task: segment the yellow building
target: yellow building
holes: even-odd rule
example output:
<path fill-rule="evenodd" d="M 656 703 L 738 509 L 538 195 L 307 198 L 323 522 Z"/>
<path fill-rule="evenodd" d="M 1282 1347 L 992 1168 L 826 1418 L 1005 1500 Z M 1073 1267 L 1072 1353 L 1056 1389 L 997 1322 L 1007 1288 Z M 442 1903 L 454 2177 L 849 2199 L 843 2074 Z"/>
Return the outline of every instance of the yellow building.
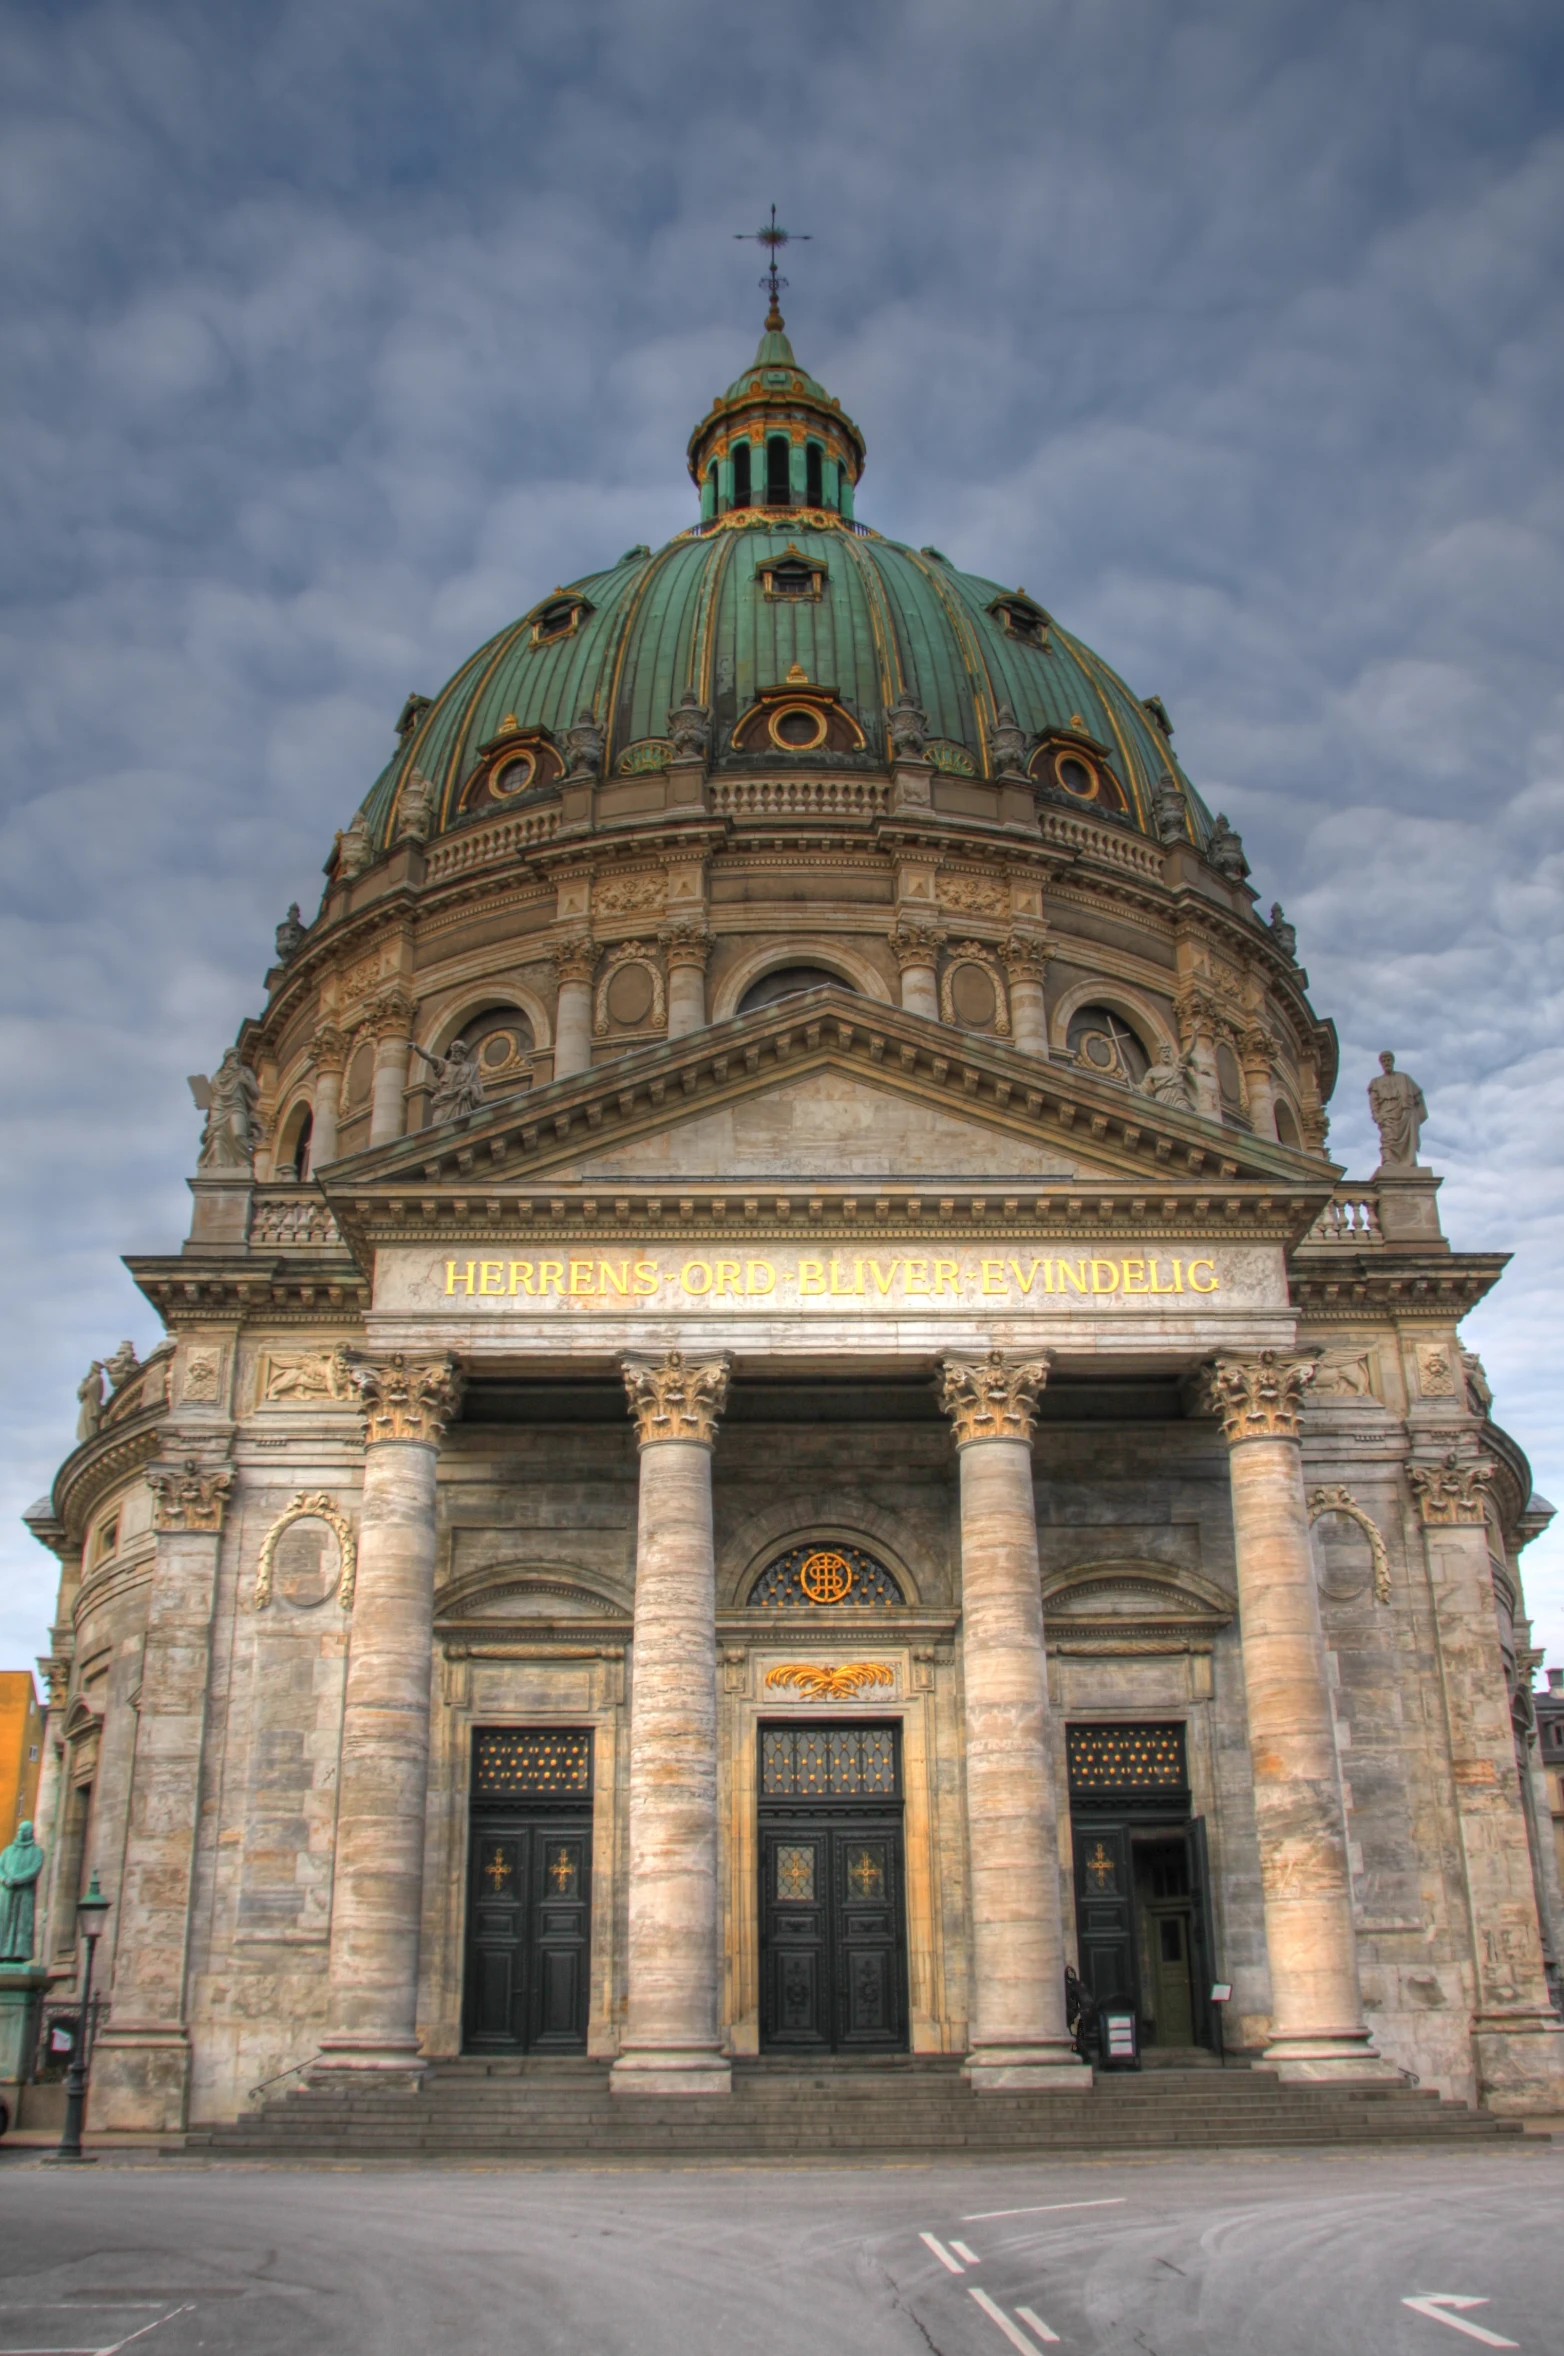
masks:
<path fill-rule="evenodd" d="M 8 1841 L 19 1823 L 35 1814 L 43 1745 L 43 1718 L 30 1671 L 0 1672 L 0 1793 L 5 1811 L 4 1834 Z"/>

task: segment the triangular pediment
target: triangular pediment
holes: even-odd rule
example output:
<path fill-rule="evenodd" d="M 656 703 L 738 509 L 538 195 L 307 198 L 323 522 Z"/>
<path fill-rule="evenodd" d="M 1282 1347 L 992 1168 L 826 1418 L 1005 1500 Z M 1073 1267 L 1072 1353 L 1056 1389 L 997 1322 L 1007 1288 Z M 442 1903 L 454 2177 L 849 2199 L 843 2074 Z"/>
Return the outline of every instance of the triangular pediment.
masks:
<path fill-rule="evenodd" d="M 464 1121 L 420 1133 L 331 1165 L 320 1181 L 346 1233 L 387 1204 L 500 1198 L 525 1189 L 591 1194 L 614 1187 L 638 1194 L 663 1188 L 939 1189 L 942 1184 L 1021 1190 L 1050 1186 L 1110 1192 L 1264 1197 L 1268 1211 L 1286 1204 L 1299 1234 L 1329 1195 L 1334 1175 L 1315 1158 L 1164 1107 L 1082 1070 L 827 986 L 680 1039 L 626 1054 L 583 1074 L 489 1104 Z"/>

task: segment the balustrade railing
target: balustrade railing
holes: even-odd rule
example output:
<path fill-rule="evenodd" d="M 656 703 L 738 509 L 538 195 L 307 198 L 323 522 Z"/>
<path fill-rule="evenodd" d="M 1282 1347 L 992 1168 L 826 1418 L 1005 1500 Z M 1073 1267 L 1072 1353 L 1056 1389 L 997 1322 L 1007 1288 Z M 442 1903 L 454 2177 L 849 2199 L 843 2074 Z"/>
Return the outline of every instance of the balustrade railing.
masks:
<path fill-rule="evenodd" d="M 1311 1227 L 1307 1240 L 1312 1243 L 1345 1244 L 1360 1248 L 1379 1245 L 1382 1241 L 1376 1197 L 1370 1188 L 1361 1183 L 1337 1189 L 1330 1202 Z"/>

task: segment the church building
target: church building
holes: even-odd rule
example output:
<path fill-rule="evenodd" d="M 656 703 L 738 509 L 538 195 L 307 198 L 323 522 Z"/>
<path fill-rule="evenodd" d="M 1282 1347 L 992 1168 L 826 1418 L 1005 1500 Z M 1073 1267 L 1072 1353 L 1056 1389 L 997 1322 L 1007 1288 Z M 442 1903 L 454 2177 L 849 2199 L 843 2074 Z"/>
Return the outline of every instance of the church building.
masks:
<path fill-rule="evenodd" d="M 92 2124 L 164 2132 L 244 2116 L 254 2089 L 324 2081 L 404 2086 L 464 2056 L 575 2059 L 617 2098 L 727 2095 L 741 2069 L 938 2056 L 976 2090 L 1078 2102 L 1127 2038 L 1145 2058 L 1235 2055 L 1287 2082 L 1422 2085 L 1503 2112 L 1564 2111 L 1557 1867 L 1535 1741 L 1519 1552 L 1549 1518 L 1460 1330 L 1505 1263 L 1445 1239 L 1416 1083 L 1386 1056 L 1372 1088 L 1381 1166 L 1349 1181 L 1325 1144 L 1338 1058 L 1280 907 L 1262 917 L 1239 837 L 1182 772 L 1164 704 L 1129 687 L 1037 597 L 858 520 L 865 436 L 796 358 L 774 299 L 757 353 L 689 438 L 699 520 L 545 595 L 397 718 L 392 755 L 331 850 L 319 913 L 281 926 L 262 1006 L 196 1093 L 205 1116 L 187 1240 L 128 1260 L 167 1336 L 143 1363 L 126 1345 L 83 1383 L 78 1441 L 29 1525 L 60 1560 L 37 1832 L 47 1854 L 35 1952 L 57 1999 L 74 1987 L 77 1897 L 94 1871 L 107 1898 Z"/>

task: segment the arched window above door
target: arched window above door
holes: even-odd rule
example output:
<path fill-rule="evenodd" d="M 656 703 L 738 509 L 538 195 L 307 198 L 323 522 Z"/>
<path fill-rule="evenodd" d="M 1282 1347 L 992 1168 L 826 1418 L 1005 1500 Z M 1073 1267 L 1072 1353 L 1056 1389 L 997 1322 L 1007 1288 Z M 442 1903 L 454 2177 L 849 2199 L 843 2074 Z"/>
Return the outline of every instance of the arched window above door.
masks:
<path fill-rule="evenodd" d="M 751 1608 L 863 1610 L 904 1604 L 902 1587 L 884 1564 L 865 1550 L 848 1544 L 810 1542 L 792 1548 L 769 1564 L 752 1585 L 746 1601 Z"/>

